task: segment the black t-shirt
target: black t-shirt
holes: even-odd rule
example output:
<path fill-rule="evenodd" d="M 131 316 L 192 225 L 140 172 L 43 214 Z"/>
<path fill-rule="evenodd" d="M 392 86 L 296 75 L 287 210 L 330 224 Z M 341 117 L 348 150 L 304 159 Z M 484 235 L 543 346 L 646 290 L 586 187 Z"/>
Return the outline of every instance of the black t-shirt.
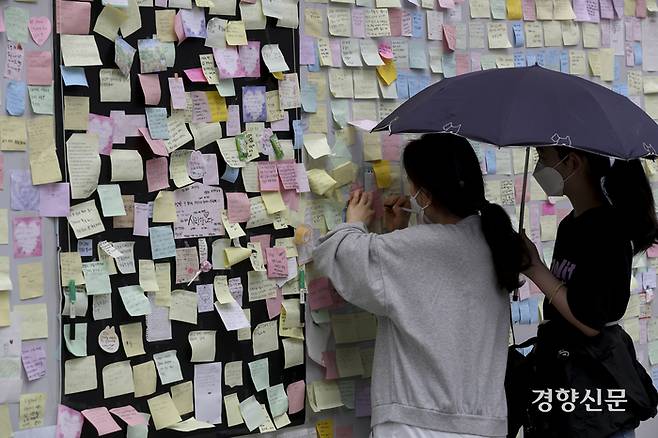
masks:
<path fill-rule="evenodd" d="M 567 285 L 567 300 L 572 313 L 582 323 L 598 331 L 608 322 L 619 320 L 625 313 L 630 293 L 630 283 L 632 272 L 632 248 L 630 240 L 626 237 L 619 213 L 614 207 L 607 205 L 589 209 L 576 218 L 573 211 L 560 222 L 558 229 L 550 271 Z M 546 299 L 544 303 L 544 318 L 575 330 Z"/>

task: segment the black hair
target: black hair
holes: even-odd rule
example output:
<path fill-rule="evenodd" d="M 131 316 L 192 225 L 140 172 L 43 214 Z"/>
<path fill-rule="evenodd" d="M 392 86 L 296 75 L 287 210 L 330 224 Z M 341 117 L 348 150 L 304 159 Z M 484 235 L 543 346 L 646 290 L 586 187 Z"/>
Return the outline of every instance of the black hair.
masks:
<path fill-rule="evenodd" d="M 530 266 L 529 252 L 521 237 L 514 229 L 507 212 L 499 205 L 486 201 L 483 177 L 477 157 L 469 142 L 463 137 L 447 133 L 424 134 L 418 139 L 410 141 L 404 149 L 402 156 L 403 165 L 408 177 L 416 187 L 421 188 L 431 193 L 433 202 L 457 216 L 463 218 L 480 212 L 483 233 L 491 251 L 499 287 L 510 292 L 520 287 L 519 274 Z"/>
<path fill-rule="evenodd" d="M 560 159 L 565 158 L 571 152 L 576 153 L 587 160 L 591 176 L 596 187 L 601 187 L 601 192 L 620 213 L 620 217 L 627 232 L 627 236 L 633 243 L 634 255 L 645 251 L 654 244 L 658 242 L 658 221 L 656 215 L 654 199 L 650 184 L 639 159 L 627 160 L 616 159 L 612 165 L 608 157 L 565 147 L 556 147 Z"/>

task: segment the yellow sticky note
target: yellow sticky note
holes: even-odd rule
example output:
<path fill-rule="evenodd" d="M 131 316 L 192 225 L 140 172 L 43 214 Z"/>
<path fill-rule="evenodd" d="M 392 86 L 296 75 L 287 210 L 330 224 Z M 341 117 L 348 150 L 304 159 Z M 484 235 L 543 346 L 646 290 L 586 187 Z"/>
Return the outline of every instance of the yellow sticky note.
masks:
<path fill-rule="evenodd" d="M 10 309 L 10 300 L 9 291 L 0 291 L 0 327 L 6 327 L 11 324 Z"/>
<path fill-rule="evenodd" d="M 8 209 L 0 209 L 0 244 L 8 244 Z"/>
<path fill-rule="evenodd" d="M 397 72 L 395 62 L 392 60 L 385 61 L 383 66 L 377 66 L 377 72 L 379 76 L 387 85 L 391 85 L 397 78 Z"/>
<path fill-rule="evenodd" d="M 4 404 L 0 405 L 0 438 L 11 438 L 13 434 L 13 430 L 11 420 L 9 415 L 9 411 L 8 404 Z"/>
<path fill-rule="evenodd" d="M 307 172 L 307 176 L 309 181 L 309 185 L 312 192 L 316 194 L 321 196 L 323 195 L 333 188 L 336 182 L 324 169 L 308 169 Z"/>
<path fill-rule="evenodd" d="M 40 303 L 38 304 L 31 304 L 15 305 L 14 310 L 21 316 L 21 340 L 27 340 L 44 338 L 48 338 L 48 313 L 46 303 Z"/>
<path fill-rule="evenodd" d="M 176 12 L 175 10 L 155 10 L 156 29 L 158 40 L 165 42 L 170 42 L 177 41 L 177 37 L 174 28 L 174 24 Z"/>
<path fill-rule="evenodd" d="M 155 200 L 153 210 L 153 222 L 166 223 L 171 223 L 176 222 L 176 213 L 174 193 L 173 191 L 167 191 L 163 190 L 158 193 Z"/>
<path fill-rule="evenodd" d="M 188 338 L 192 352 L 190 362 L 211 362 L 215 360 L 216 331 L 212 330 L 200 330 L 198 331 L 189 331 Z"/>
<path fill-rule="evenodd" d="M 68 285 L 70 280 L 75 280 L 76 285 L 84 285 L 85 283 L 82 271 L 82 263 L 80 254 L 77 252 L 60 252 L 60 265 L 62 285 Z"/>
<path fill-rule="evenodd" d="M 225 266 L 230 267 L 240 262 L 249 258 L 251 254 L 251 250 L 244 248 L 229 247 L 224 249 L 225 259 Z"/>
<path fill-rule="evenodd" d="M 506 0 L 507 18 L 509 20 L 519 20 L 523 18 L 522 11 L 522 4 L 521 0 Z"/>
<path fill-rule="evenodd" d="M 206 94 L 210 113 L 212 122 L 219 122 L 228 120 L 228 112 L 225 98 L 219 95 L 219 93 L 215 91 L 207 91 Z"/>
<path fill-rule="evenodd" d="M 157 263 L 155 266 L 156 277 L 158 288 L 156 294 L 155 305 L 160 306 L 169 307 L 171 302 L 171 284 L 170 263 Z"/>
<path fill-rule="evenodd" d="M 123 325 L 120 325 L 121 338 L 126 357 L 130 357 L 145 354 L 142 335 L 143 333 L 141 322 L 137 322 Z"/>
<path fill-rule="evenodd" d="M 27 131 L 24 117 L 13 117 L 3 116 L 0 120 L 0 149 L 4 151 L 22 151 L 26 150 L 27 140 Z"/>
<path fill-rule="evenodd" d="M 243 21 L 229 21 L 227 25 L 225 34 L 226 38 L 226 43 L 232 46 L 243 45 L 247 45 L 247 38 L 246 33 L 245 26 Z"/>
<path fill-rule="evenodd" d="M 282 197 L 281 192 L 277 191 L 267 191 L 261 193 L 263 203 L 264 203 L 268 214 L 273 214 L 282 211 L 286 210 L 286 207 Z"/>
<path fill-rule="evenodd" d="M 611 48 L 603 48 L 599 49 L 600 57 L 601 80 L 611 82 L 614 80 L 614 71 L 615 59 L 614 50 Z"/>
<path fill-rule="evenodd" d="M 64 391 L 65 395 L 83 392 L 96 389 L 98 385 L 97 382 L 97 373 L 95 357 L 94 355 L 67 360 L 64 365 Z"/>
<path fill-rule="evenodd" d="M 135 387 L 135 397 L 141 397 L 153 394 L 156 389 L 156 370 L 154 362 L 153 360 L 133 366 L 133 376 Z"/>
<path fill-rule="evenodd" d="M 147 400 L 147 401 L 155 426 L 156 430 L 160 430 L 164 428 L 172 425 L 181 421 L 180 415 L 169 393 L 165 393 Z"/>
<path fill-rule="evenodd" d="M 326 419 L 316 423 L 316 430 L 318 438 L 334 438 L 334 423 L 333 419 Z"/>
<path fill-rule="evenodd" d="M 385 160 L 381 160 L 373 162 L 373 170 L 375 174 L 377 187 L 380 188 L 388 188 L 391 184 L 391 169 L 389 161 Z"/>
<path fill-rule="evenodd" d="M 26 429 L 39 427 L 43 426 L 44 421 L 46 397 L 46 393 L 31 393 L 29 394 L 23 394 L 20 396 L 19 413 L 19 429 Z"/>
<path fill-rule="evenodd" d="M 32 263 L 18 265 L 19 287 L 19 294 L 21 300 L 43 296 L 44 292 L 43 267 L 42 262 L 38 262 Z"/>
<path fill-rule="evenodd" d="M 177 410 L 180 415 L 184 415 L 193 412 L 194 408 L 193 395 L 193 384 L 190 380 L 173 386 L 170 389 L 172 399 L 175 405 Z"/>

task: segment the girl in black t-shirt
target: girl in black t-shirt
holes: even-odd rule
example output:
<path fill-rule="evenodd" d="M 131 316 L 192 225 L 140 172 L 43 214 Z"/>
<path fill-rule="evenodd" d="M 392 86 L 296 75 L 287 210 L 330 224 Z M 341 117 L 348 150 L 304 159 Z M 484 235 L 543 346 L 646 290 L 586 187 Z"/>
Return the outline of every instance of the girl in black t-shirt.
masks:
<path fill-rule="evenodd" d="M 537 410 L 537 403 L 531 406 L 531 424 L 525 436 L 536 437 L 561 436 L 595 438 L 635 436 L 632 431 L 646 417 L 656 415 L 655 388 L 646 388 L 642 367 L 636 360 L 632 341 L 615 323 L 624 315 L 629 298 L 633 256 L 646 250 L 657 241 L 658 227 L 651 188 L 639 160 L 624 161 L 616 160 L 611 166 L 609 158 L 564 147 L 538 147 L 539 159 L 533 175 L 548 196 L 567 195 L 574 209 L 559 225 L 551 266 L 544 265 L 534 244 L 525 236 L 532 258 L 531 266 L 524 274 L 533 281 L 546 296 L 544 303 L 544 316 L 547 322 L 540 325 L 536 347 L 533 352 L 536 361 L 534 389 L 561 388 L 582 392 L 574 398 L 572 392 L 568 401 L 575 401 L 576 409 L 572 413 L 558 412 L 561 402 L 553 401 L 552 412 L 543 414 Z M 579 403 L 588 388 L 593 396 L 598 388 L 619 388 L 621 380 L 614 374 L 627 376 L 625 390 L 647 396 L 628 401 L 625 413 L 589 412 Z M 619 347 L 603 359 L 596 354 L 607 344 Z M 534 392 L 531 402 L 539 395 Z"/>

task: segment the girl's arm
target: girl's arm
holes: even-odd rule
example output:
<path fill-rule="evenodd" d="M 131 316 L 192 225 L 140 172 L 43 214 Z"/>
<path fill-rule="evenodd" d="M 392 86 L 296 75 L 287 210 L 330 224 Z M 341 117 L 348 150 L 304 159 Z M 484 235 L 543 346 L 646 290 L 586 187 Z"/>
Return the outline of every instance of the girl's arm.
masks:
<path fill-rule="evenodd" d="M 569 306 L 567 298 L 567 287 L 559 279 L 555 277 L 545 265 L 540 260 L 537 264 L 533 256 L 533 265 L 523 273 L 534 282 L 549 300 L 552 298 L 551 303 L 566 320 L 587 336 L 595 336 L 599 334 L 599 331 L 592 328 L 579 321 L 573 314 Z"/>

